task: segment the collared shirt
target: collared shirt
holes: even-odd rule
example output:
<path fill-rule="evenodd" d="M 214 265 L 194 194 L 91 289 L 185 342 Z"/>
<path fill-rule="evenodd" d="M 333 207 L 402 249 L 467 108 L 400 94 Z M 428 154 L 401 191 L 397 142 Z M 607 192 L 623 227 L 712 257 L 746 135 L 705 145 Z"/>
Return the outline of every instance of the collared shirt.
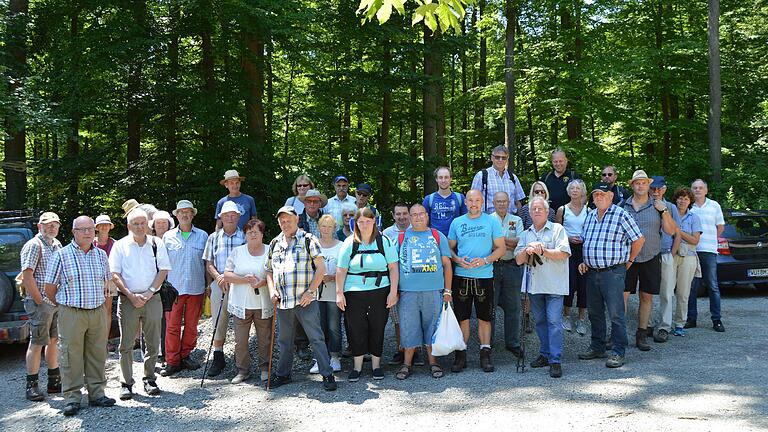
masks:
<path fill-rule="evenodd" d="M 50 245 L 46 242 L 43 235 L 39 233 L 25 243 L 21 250 L 20 254 L 21 270 L 33 269 L 33 277 L 44 300 L 50 302 L 45 294 L 44 286 L 46 275 L 46 271 L 50 262 L 51 258 L 62 246 L 58 239 L 54 238 Z"/>
<path fill-rule="evenodd" d="M 628 262 L 631 243 L 641 238 L 642 234 L 636 222 L 626 211 L 615 205 L 611 205 L 600 220 L 598 217 L 599 211 L 593 211 L 588 214 L 582 230 L 584 263 L 591 268 L 601 269 Z"/>
<path fill-rule="evenodd" d="M 680 220 L 679 224 L 680 230 L 685 232 L 689 234 L 701 233 L 703 230 L 701 222 L 699 217 L 697 214 L 693 213 L 689 210 Z M 691 256 L 695 256 L 696 254 L 695 248 L 691 248 L 691 250 L 688 255 Z M 681 239 L 681 243 L 686 243 L 685 240 Z"/>
<path fill-rule="evenodd" d="M 217 203 L 215 214 L 215 219 L 219 219 L 221 210 L 224 204 L 228 201 L 232 201 L 237 205 L 240 215 L 238 222 L 238 226 L 241 230 L 249 220 L 257 216 L 257 211 L 254 198 L 249 195 L 241 193 L 238 197 L 232 197 L 228 195 L 221 198 Z"/>
<path fill-rule="evenodd" d="M 637 263 L 645 262 L 653 258 L 661 252 L 662 215 L 654 206 L 654 201 L 652 197 L 649 197 L 646 203 L 637 210 L 633 207 L 634 195 L 625 201 L 623 208 L 631 217 L 633 217 L 645 239 L 645 241 L 641 250 L 635 259 Z"/>
<path fill-rule="evenodd" d="M 534 267 L 526 271 L 521 291 L 526 292 L 526 279 L 530 273 L 531 280 L 527 288 L 528 293 L 535 294 L 568 295 L 569 291 L 569 258 L 558 260 L 552 259 L 541 255 L 542 264 Z M 534 242 L 542 242 L 545 249 L 554 249 L 567 253 L 570 257 L 571 251 L 567 234 L 563 226 L 548 220 L 539 232 L 533 225 L 524 231 L 514 252 L 515 256 L 523 251 L 526 246 Z"/>
<path fill-rule="evenodd" d="M 188 238 L 185 239 L 180 228 L 175 228 L 165 233 L 163 237 L 171 266 L 173 270 L 168 273 L 168 280 L 178 291 L 180 295 L 199 295 L 204 293 L 205 287 L 205 266 L 203 255 L 208 236 L 206 232 L 193 226 Z"/>
<path fill-rule="evenodd" d="M 518 216 L 508 213 L 502 219 L 496 211 L 491 215 L 500 222 L 503 236 L 507 239 L 512 239 L 521 237 L 524 231 L 522 219 Z M 506 261 L 514 259 L 515 254 L 513 250 L 507 247 L 507 250 L 500 260 Z"/>
<path fill-rule="evenodd" d="M 343 223 L 342 212 L 342 207 L 344 203 L 349 203 L 355 206 L 355 198 L 349 195 L 348 195 L 342 200 L 336 195 L 329 199 L 327 205 L 322 209 L 325 214 L 329 214 L 333 216 L 336 220 L 337 226 L 341 227 Z"/>
<path fill-rule="evenodd" d="M 552 170 L 541 176 L 540 181 L 544 182 L 547 187 L 551 204 L 551 208 L 558 209 L 570 201 L 570 198 L 567 192 L 567 186 L 569 182 L 575 179 L 581 179 L 581 176 L 572 169 L 567 169 L 559 177 L 554 170 Z"/>
<path fill-rule="evenodd" d="M 700 219 L 702 230 L 702 234 L 696 249 L 699 252 L 717 253 L 717 225 L 724 225 L 725 223 L 721 207 L 716 201 L 706 198 L 703 206 L 698 206 L 695 202 L 689 211 L 697 215 Z"/>
<path fill-rule="evenodd" d="M 105 301 L 104 292 L 105 284 L 111 277 L 108 259 L 105 251 L 92 246 L 87 252 L 82 250 L 73 240 L 70 244 L 60 249 L 51 256 L 46 275 L 45 283 L 59 285 L 55 298 L 60 305 L 84 309 L 94 309 L 102 305 Z"/>
<path fill-rule="evenodd" d="M 533 220 L 530 214 L 530 209 L 528 204 L 524 204 L 518 211 L 518 216 L 522 219 L 524 229 L 528 229 L 529 227 L 533 225 Z M 547 220 L 551 222 L 555 222 L 556 212 L 554 206 L 550 206 Z"/>
<path fill-rule="evenodd" d="M 508 212 L 516 215 L 517 211 L 515 201 L 524 199 L 526 197 L 519 180 L 514 173 L 511 178 L 508 170 L 505 170 L 502 176 L 493 166 L 485 169 L 488 173 L 487 191 L 483 191 L 482 176 L 482 170 L 477 173 L 473 179 L 471 189 L 475 189 L 481 191 L 484 195 L 484 203 L 483 208 L 486 213 L 493 213 L 495 210 L 492 200 L 495 193 L 501 191 L 507 192 L 510 198 Z"/>
<path fill-rule="evenodd" d="M 245 234 L 239 227 L 233 234 L 229 235 L 222 229 L 210 234 L 208 237 L 203 254 L 203 259 L 212 262 L 219 273 L 224 273 L 227 260 L 232 250 L 237 247 L 246 243 Z"/>
<path fill-rule="evenodd" d="M 311 217 L 305 210 L 299 215 L 299 228 L 311 233 L 315 236 L 319 238 L 320 234 L 319 229 L 319 220 L 325 213 L 321 210 L 319 210 L 315 218 Z"/>
<path fill-rule="evenodd" d="M 110 270 L 114 273 L 119 273 L 127 289 L 133 293 L 142 293 L 147 291 L 152 285 L 159 270 L 172 270 L 165 245 L 161 239 L 153 236 L 146 236 L 144 244 L 140 246 L 134 239 L 134 235 L 130 233 L 116 242 L 109 257 Z M 153 243 L 157 245 L 156 257 L 153 248 Z"/>
<path fill-rule="evenodd" d="M 282 232 L 270 242 L 266 266 L 266 273 L 272 273 L 274 285 L 280 294 L 279 309 L 292 309 L 298 305 L 301 297 L 308 288 L 314 275 L 312 264 L 313 259 L 322 255 L 320 243 L 316 237 L 299 229 L 290 242 Z M 309 251 L 307 248 L 305 236 L 309 237 Z"/>
<path fill-rule="evenodd" d="M 404 229 L 401 230 L 395 223 L 393 225 L 383 230 L 382 235 L 387 237 L 394 242 L 397 242 L 399 237 L 400 233 L 404 232 L 412 226 L 410 224 Z"/>
<path fill-rule="evenodd" d="M 674 238 L 662 230 L 661 231 L 661 253 L 670 253 L 672 246 Z M 665 200 L 663 200 L 668 209 L 673 219 L 678 226 L 680 226 L 681 220 L 676 206 L 669 202 Z"/>

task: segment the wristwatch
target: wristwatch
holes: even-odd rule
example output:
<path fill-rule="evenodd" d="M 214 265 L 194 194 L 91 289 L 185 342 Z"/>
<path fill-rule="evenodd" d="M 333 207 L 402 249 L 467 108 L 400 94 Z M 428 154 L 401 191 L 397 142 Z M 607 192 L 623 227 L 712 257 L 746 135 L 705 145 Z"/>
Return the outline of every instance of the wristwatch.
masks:
<path fill-rule="evenodd" d="M 156 288 L 151 286 L 148 290 L 150 293 L 154 294 L 158 292 L 159 290 L 159 288 Z"/>

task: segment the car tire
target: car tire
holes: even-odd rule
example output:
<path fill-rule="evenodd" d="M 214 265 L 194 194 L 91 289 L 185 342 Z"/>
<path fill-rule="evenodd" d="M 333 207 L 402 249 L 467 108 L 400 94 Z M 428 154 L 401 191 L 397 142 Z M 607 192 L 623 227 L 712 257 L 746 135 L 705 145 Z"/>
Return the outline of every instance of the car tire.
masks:
<path fill-rule="evenodd" d="M 764 283 L 760 284 L 756 284 L 754 285 L 757 290 L 758 291 L 764 293 L 768 293 L 768 283 Z"/>
<path fill-rule="evenodd" d="M 0 313 L 4 313 L 8 311 L 12 305 L 14 300 L 15 293 L 14 292 L 14 285 L 12 281 L 4 274 L 0 274 Z"/>

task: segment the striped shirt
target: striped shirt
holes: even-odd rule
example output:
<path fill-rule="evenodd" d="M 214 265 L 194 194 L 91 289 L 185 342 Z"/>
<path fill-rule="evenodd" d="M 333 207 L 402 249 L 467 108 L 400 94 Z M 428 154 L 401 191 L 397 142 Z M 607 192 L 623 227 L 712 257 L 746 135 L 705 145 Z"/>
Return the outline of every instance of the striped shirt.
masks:
<path fill-rule="evenodd" d="M 205 287 L 205 264 L 203 260 L 203 255 L 208 237 L 206 232 L 193 226 L 189 236 L 186 240 L 180 229 L 175 228 L 165 233 L 163 237 L 172 269 L 168 274 L 167 279 L 178 290 L 180 295 L 200 295 L 204 293 Z"/>
<path fill-rule="evenodd" d="M 602 269 L 627 262 L 629 258 L 631 243 L 641 238 L 642 234 L 634 219 L 625 211 L 615 205 L 611 205 L 606 211 L 602 219 L 598 219 L 598 211 L 593 211 L 588 214 L 582 230 L 583 249 L 584 263 L 591 268 Z"/>
<path fill-rule="evenodd" d="M 275 287 L 280 293 L 280 301 L 277 308 L 284 309 L 291 309 L 298 305 L 301 297 L 308 288 L 314 275 L 312 264 L 312 259 L 322 255 L 320 243 L 316 237 L 302 230 L 298 229 L 293 239 L 289 243 L 284 233 L 280 234 L 270 242 L 266 268 L 267 273 L 272 273 Z M 309 250 L 307 250 L 305 235 L 309 238 Z"/>
<path fill-rule="evenodd" d="M 642 263 L 650 260 L 661 252 L 662 228 L 662 215 L 654 206 L 654 201 L 652 197 L 649 197 L 646 203 L 642 205 L 636 211 L 633 205 L 634 199 L 634 194 L 623 203 L 623 209 L 634 219 L 645 239 L 643 246 L 635 259 L 635 262 Z M 673 211 L 671 204 L 667 203 L 668 210 Z"/>
<path fill-rule="evenodd" d="M 219 273 L 224 273 L 227 260 L 230 254 L 233 249 L 246 243 L 245 234 L 239 227 L 231 236 L 221 229 L 209 235 L 205 245 L 203 256 L 204 260 L 212 262 Z"/>
<path fill-rule="evenodd" d="M 495 208 L 492 201 L 494 194 L 500 191 L 506 192 L 510 198 L 508 212 L 513 214 L 517 213 L 515 202 L 526 197 L 519 180 L 514 173 L 511 178 L 507 169 L 501 176 L 498 171 L 492 167 L 484 169 L 488 172 L 487 192 L 483 190 L 482 175 L 482 170 L 475 174 L 472 182 L 471 189 L 475 189 L 481 191 L 484 195 L 484 203 L 483 208 L 485 212 L 489 214 L 495 212 Z"/>
<path fill-rule="evenodd" d="M 21 270 L 33 269 L 33 277 L 39 290 L 43 297 L 44 301 L 51 303 L 45 294 L 44 285 L 45 284 L 46 270 L 50 262 L 51 258 L 62 246 L 58 239 L 53 239 L 50 245 L 46 243 L 42 234 L 38 234 L 24 244 L 20 253 Z"/>
<path fill-rule="evenodd" d="M 699 252 L 717 253 L 717 226 L 725 224 L 724 218 L 721 207 L 716 201 L 706 198 L 704 203 L 701 207 L 695 203 L 689 211 L 699 217 L 701 223 L 702 233 L 701 237 L 696 249 Z"/>
<path fill-rule="evenodd" d="M 111 277 L 107 254 L 101 249 L 91 246 L 88 251 L 83 251 L 73 240 L 70 244 L 58 250 L 51 258 L 44 283 L 58 285 L 56 296 L 56 302 L 66 306 L 83 309 L 94 309 L 102 305 L 105 301 L 104 292 L 105 284 Z"/>

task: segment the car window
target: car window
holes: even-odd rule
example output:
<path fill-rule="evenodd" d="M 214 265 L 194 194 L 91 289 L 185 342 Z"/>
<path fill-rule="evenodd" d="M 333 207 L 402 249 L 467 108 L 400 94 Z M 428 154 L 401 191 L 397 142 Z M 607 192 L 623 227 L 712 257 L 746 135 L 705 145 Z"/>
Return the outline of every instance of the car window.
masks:
<path fill-rule="evenodd" d="M 20 233 L 14 232 L 0 232 L 0 271 L 5 272 L 18 272 L 20 267 L 20 252 L 26 240 Z"/>
<path fill-rule="evenodd" d="M 727 218 L 727 224 L 725 228 L 724 235 L 729 238 L 734 237 L 760 237 L 768 235 L 768 218 L 756 216 L 742 216 L 740 217 L 731 217 Z"/>

